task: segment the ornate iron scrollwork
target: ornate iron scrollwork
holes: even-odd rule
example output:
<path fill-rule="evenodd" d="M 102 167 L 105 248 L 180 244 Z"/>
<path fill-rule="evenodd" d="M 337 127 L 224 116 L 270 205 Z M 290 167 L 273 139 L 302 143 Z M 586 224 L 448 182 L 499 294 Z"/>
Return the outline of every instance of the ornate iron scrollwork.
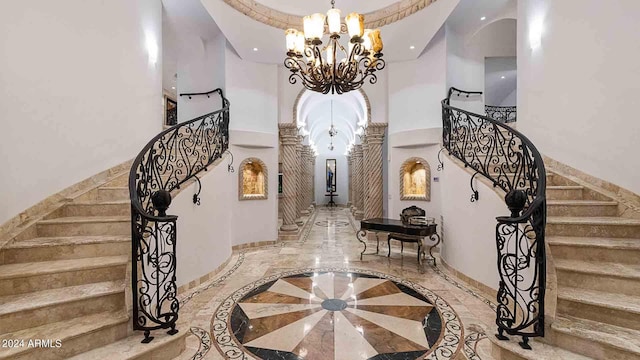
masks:
<path fill-rule="evenodd" d="M 444 167 L 444 165 L 442 161 L 440 156 L 441 156 L 442 151 L 446 150 L 445 149 L 444 147 L 440 149 L 437 155 L 437 159 L 439 163 L 437 167 L 437 171 L 442 171 Z"/>
<path fill-rule="evenodd" d="M 194 175 L 194 177 L 198 185 L 198 189 L 196 193 L 196 194 L 193 195 L 193 203 L 196 205 L 200 206 L 201 204 L 200 194 L 202 189 L 202 184 L 200 180 L 197 176 Z"/>
<path fill-rule="evenodd" d="M 500 122 L 505 123 L 515 122 L 517 119 L 517 106 L 495 106 L 485 105 L 485 112 L 487 117 L 494 119 Z"/>
<path fill-rule="evenodd" d="M 497 120 L 450 106 L 450 96 L 455 92 L 460 94 L 473 93 L 451 88 L 447 98 L 442 101 L 443 135 L 443 146 L 454 156 L 476 172 L 492 181 L 493 185 L 507 192 L 506 202 L 511 211 L 511 216 L 497 218 L 496 241 L 498 256 L 498 269 L 500 280 L 497 299 L 498 305 L 496 321 L 499 339 L 506 339 L 505 334 L 522 336 L 522 348 L 529 348 L 528 337 L 544 336 L 544 307 L 546 266 L 545 249 L 546 203 L 546 174 L 541 154 L 526 136 Z M 476 191 L 472 186 L 474 193 L 473 199 L 477 200 Z"/>
<path fill-rule="evenodd" d="M 224 97 L 221 88 L 212 92 L 218 93 L 222 100 L 222 109 L 174 126 L 160 133 L 149 142 L 138 155 L 132 165 L 129 178 L 129 188 L 131 203 L 132 235 L 132 264 L 133 330 L 144 330 L 144 343 L 149 342 L 154 338 L 150 336 L 152 330 L 169 329 L 168 334 L 174 334 L 178 332 L 175 326 L 178 319 L 179 305 L 177 298 L 176 271 L 176 228 L 177 216 L 165 214 L 171 202 L 170 192 L 193 177 L 222 156 L 229 146 L 229 101 Z"/>
<path fill-rule="evenodd" d="M 475 189 L 473 180 L 479 173 L 480 172 L 476 172 L 471 178 L 470 181 L 470 185 L 472 192 L 471 199 L 470 197 L 470 202 L 474 202 L 478 200 L 479 198 L 479 192 Z"/>
<path fill-rule="evenodd" d="M 235 172 L 233 165 L 234 160 L 233 155 L 231 151 L 227 149 L 225 152 L 225 154 L 229 154 L 230 156 L 230 160 L 227 166 L 228 166 L 228 172 L 233 173 Z"/>

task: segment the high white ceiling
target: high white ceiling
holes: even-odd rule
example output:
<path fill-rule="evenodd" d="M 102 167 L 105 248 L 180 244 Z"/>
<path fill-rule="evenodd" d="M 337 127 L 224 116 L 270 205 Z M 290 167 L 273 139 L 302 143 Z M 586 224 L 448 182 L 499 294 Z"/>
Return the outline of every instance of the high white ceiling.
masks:
<path fill-rule="evenodd" d="M 286 53 L 284 31 L 257 21 L 232 8 L 222 0 L 201 0 L 204 6 L 224 34 L 227 39 L 242 59 L 262 63 L 282 64 Z M 437 0 L 422 10 L 381 28 L 384 45 L 384 58 L 387 62 L 402 61 L 416 59 L 441 27 L 449 16 L 460 0 Z M 307 14 L 307 6 L 318 6 L 323 13 L 330 8 L 329 2 L 305 0 L 299 3 L 309 3 L 315 5 L 296 6 Z M 366 5 L 358 4 L 358 12 L 364 13 L 363 9 L 372 8 L 368 0 Z M 388 1 L 384 0 L 372 0 L 376 7 Z M 281 0 L 261 0 L 277 3 Z M 292 0 L 289 0 L 282 3 L 296 3 Z M 335 7 L 342 8 L 339 1 Z M 351 5 L 355 4 L 356 0 L 350 0 Z M 344 16 L 349 7 L 344 7 Z M 346 39 L 342 42 L 346 46 Z M 289 13 L 294 11 L 287 9 Z"/>
<path fill-rule="evenodd" d="M 284 13 L 301 16 L 305 16 L 317 12 L 324 13 L 331 8 L 331 0 L 254 0 L 261 4 Z M 342 11 L 343 16 L 352 12 L 358 12 L 364 14 L 378 10 L 399 2 L 399 0 L 369 0 L 365 1 L 359 0 L 335 0 L 335 7 Z"/>
<path fill-rule="evenodd" d="M 357 143 L 357 131 L 367 123 L 367 115 L 364 98 L 360 92 L 354 91 L 340 95 L 324 95 L 308 91 L 303 94 L 298 104 L 298 127 L 302 127 L 302 133 L 307 135 L 309 144 L 314 144 L 318 154 L 325 154 L 342 155 L 346 153 L 350 145 Z M 328 131 L 331 125 L 332 113 L 333 115 L 333 123 L 338 132 L 337 136 L 333 137 L 334 150 L 330 151 L 328 147 L 331 141 Z M 333 111 L 330 110 L 333 104 Z"/>
<path fill-rule="evenodd" d="M 460 0 L 460 2 L 447 21 L 449 28 L 462 35 L 473 33 L 487 24 L 491 23 L 497 18 L 504 18 L 506 14 L 516 11 L 516 0 Z"/>

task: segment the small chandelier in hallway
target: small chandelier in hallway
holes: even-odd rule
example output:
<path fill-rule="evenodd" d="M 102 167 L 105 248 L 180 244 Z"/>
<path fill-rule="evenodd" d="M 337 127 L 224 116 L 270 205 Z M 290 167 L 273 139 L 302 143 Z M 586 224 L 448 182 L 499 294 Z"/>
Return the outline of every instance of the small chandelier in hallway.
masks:
<path fill-rule="evenodd" d="M 336 136 L 338 132 L 333 123 L 333 100 L 331 100 L 330 115 L 331 123 L 330 127 L 328 131 L 330 138 L 330 144 L 328 147 L 330 151 L 334 151 L 334 146 L 332 142 L 334 136 Z"/>
<path fill-rule="evenodd" d="M 293 29 L 286 30 L 287 56 L 283 64 L 292 72 L 289 78 L 289 82 L 294 85 L 299 79 L 307 89 L 325 94 L 331 92 L 340 94 L 361 88 L 367 78 L 372 85 L 377 82 L 376 70 L 382 70 L 385 66 L 382 51 L 383 46 L 379 29 L 372 30 L 364 28 L 364 16 L 357 13 L 351 13 L 345 17 L 346 24 L 341 23 L 339 9 L 335 9 L 335 0 L 331 0 L 332 8 L 327 12 L 327 16 L 317 13 L 304 17 L 303 32 Z M 348 33 L 350 39 L 347 50 L 339 43 L 340 33 Z M 325 32 L 330 36 L 327 45 L 323 48 L 321 40 Z"/>

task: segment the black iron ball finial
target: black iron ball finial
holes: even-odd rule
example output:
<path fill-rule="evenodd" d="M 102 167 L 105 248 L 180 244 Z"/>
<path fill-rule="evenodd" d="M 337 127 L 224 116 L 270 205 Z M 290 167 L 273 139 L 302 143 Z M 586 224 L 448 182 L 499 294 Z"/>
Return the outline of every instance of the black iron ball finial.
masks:
<path fill-rule="evenodd" d="M 172 200 L 170 192 L 165 190 L 160 190 L 153 193 L 151 197 L 151 200 L 155 209 L 157 210 L 160 216 L 166 216 L 166 211 L 171 203 Z"/>
<path fill-rule="evenodd" d="M 505 196 L 505 202 L 507 206 L 512 213 L 511 216 L 516 217 L 520 216 L 521 211 L 523 210 L 527 200 L 527 194 L 522 190 L 515 189 L 508 192 Z"/>

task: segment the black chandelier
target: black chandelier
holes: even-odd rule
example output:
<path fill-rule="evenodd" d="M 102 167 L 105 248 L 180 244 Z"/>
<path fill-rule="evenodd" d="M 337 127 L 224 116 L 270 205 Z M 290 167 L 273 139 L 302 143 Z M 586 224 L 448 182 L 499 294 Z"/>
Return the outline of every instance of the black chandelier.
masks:
<path fill-rule="evenodd" d="M 293 73 L 289 76 L 289 82 L 294 85 L 299 79 L 307 89 L 325 94 L 331 92 L 340 94 L 361 88 L 367 78 L 370 84 L 375 84 L 377 80 L 376 71 L 385 68 L 382 51 L 383 45 L 379 29 L 372 30 L 364 28 L 364 16 L 357 13 L 351 13 L 345 17 L 345 23 L 341 23 L 339 9 L 335 9 L 335 0 L 331 0 L 331 7 L 326 16 L 319 13 L 303 17 L 304 32 L 293 29 L 286 30 L 287 56 L 283 64 Z M 348 33 L 350 39 L 347 50 L 339 43 L 340 33 Z M 326 33 L 330 36 L 327 45 L 322 48 L 322 38 Z M 325 51 L 326 57 L 322 58 Z"/>

